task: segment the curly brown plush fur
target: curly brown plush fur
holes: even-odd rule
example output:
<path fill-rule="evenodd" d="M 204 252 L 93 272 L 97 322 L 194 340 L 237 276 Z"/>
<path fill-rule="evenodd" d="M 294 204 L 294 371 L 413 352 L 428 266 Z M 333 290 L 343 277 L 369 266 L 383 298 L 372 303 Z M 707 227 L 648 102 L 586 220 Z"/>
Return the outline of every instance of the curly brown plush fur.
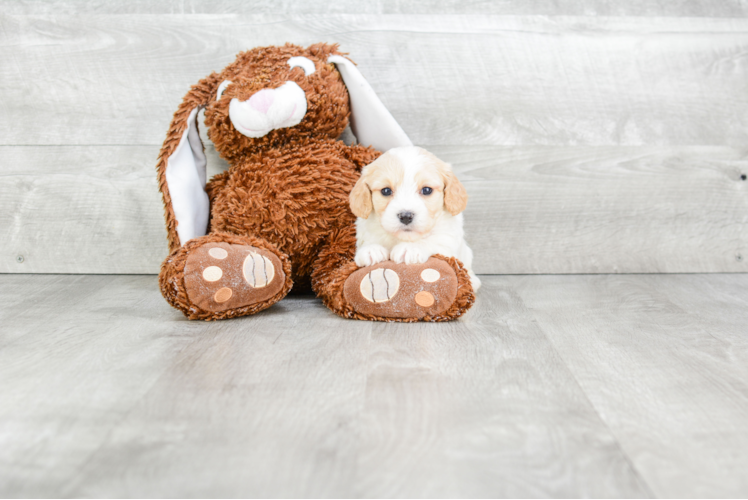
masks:
<path fill-rule="evenodd" d="M 364 166 L 375 160 L 381 153 L 370 147 L 348 146 L 337 140 L 348 124 L 350 109 L 347 89 L 335 66 L 327 62 L 329 55 L 341 55 L 336 45 L 318 44 L 305 48 L 288 44 L 284 46 L 258 48 L 239 54 L 236 60 L 220 73 L 213 73 L 192 88 L 176 111 L 159 156 L 157 172 L 164 203 L 170 253 L 162 266 L 160 280 L 162 293 L 169 303 L 191 319 L 221 319 L 252 314 L 268 307 L 284 297 L 295 286 L 308 284 L 330 309 L 344 318 L 394 320 L 360 313 L 344 298 L 343 284 L 357 268 L 353 261 L 355 250 L 355 217 L 350 211 L 348 197 Z M 190 252 L 202 246 L 219 243 L 235 244 L 270 251 L 280 260 L 285 281 L 281 290 L 269 299 L 224 311 L 202 309 L 190 297 L 184 274 Z M 208 135 L 219 153 L 231 165 L 228 170 L 214 177 L 205 187 L 210 203 L 209 234 L 181 243 L 166 174 L 169 159 L 175 152 L 188 126 L 187 118 L 196 107 L 204 107 Z M 230 100 L 245 101 L 262 89 L 276 89 L 290 80 L 303 90 L 307 103 L 307 112 L 297 125 L 273 130 L 258 138 L 247 137 L 233 127 L 230 115 Z M 474 298 L 466 272 L 456 259 L 444 259 L 452 266 L 459 282 L 457 297 L 445 311 L 436 316 L 421 318 L 430 321 L 442 321 L 457 318 L 469 308 Z M 291 68 L 286 61 L 300 55 L 314 62 L 315 72 L 309 76 L 300 68 Z M 217 101 L 217 87 L 225 80 L 232 81 Z M 401 322 L 418 320 L 413 318 L 398 318 Z M 236 269 L 232 272 L 238 276 L 243 271 Z"/>

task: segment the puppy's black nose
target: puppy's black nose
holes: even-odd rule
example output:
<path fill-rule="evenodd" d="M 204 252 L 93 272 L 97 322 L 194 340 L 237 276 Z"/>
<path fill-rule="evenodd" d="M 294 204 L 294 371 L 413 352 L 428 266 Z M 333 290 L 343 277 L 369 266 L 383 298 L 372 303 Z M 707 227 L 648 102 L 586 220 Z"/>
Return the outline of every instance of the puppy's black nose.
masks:
<path fill-rule="evenodd" d="M 397 216 L 401 223 L 405 225 L 409 224 L 413 221 L 414 215 L 412 212 L 400 212 Z"/>

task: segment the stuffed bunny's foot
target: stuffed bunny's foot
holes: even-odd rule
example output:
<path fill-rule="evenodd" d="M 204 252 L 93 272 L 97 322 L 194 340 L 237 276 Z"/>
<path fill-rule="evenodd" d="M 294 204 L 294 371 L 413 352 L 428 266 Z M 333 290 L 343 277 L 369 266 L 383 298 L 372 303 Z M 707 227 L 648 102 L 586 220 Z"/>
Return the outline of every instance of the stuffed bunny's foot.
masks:
<path fill-rule="evenodd" d="M 468 279 L 458 279 L 458 275 L 452 265 L 442 258 L 431 257 L 424 264 L 398 264 L 392 261 L 387 261 L 359 269 L 347 278 L 343 291 L 346 302 L 360 315 L 372 319 L 414 321 L 418 320 L 435 321 L 452 319 L 460 315 L 471 305 L 474 298 Z M 455 307 L 459 295 L 462 301 L 467 300 L 465 307 Z M 467 272 L 460 270 L 463 275 Z"/>
<path fill-rule="evenodd" d="M 221 312 L 263 302 L 278 294 L 284 286 L 286 280 L 281 262 L 275 254 L 267 250 L 247 245 L 230 244 L 223 242 L 210 242 L 192 250 L 187 258 L 184 270 L 184 281 L 187 294 L 191 302 L 202 310 L 212 312 Z"/>
<path fill-rule="evenodd" d="M 159 283 L 162 294 L 171 305 L 181 311 L 190 319 L 212 320 L 252 315 L 269 307 L 283 298 L 293 285 L 290 275 L 292 267 L 287 256 L 270 243 L 260 238 L 223 233 L 212 233 L 191 240 L 171 253 L 162 264 Z"/>

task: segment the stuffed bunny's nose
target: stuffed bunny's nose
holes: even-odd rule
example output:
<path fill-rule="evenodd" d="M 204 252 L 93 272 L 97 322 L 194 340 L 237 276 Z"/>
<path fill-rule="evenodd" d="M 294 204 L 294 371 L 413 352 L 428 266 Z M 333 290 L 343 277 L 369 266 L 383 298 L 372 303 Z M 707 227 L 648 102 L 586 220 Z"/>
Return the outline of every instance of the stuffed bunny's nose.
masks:
<path fill-rule="evenodd" d="M 305 91 L 294 82 L 288 81 L 275 89 L 263 89 L 256 92 L 246 102 L 233 97 L 229 106 L 229 117 L 234 127 L 242 134 L 251 138 L 260 138 L 272 130 L 295 126 L 301 122 L 307 111 L 307 103 Z"/>
<path fill-rule="evenodd" d="M 270 89 L 264 89 L 251 96 L 248 102 L 251 107 L 256 110 L 264 114 L 266 114 L 272 105 L 275 99 L 274 95 L 274 91 Z"/>

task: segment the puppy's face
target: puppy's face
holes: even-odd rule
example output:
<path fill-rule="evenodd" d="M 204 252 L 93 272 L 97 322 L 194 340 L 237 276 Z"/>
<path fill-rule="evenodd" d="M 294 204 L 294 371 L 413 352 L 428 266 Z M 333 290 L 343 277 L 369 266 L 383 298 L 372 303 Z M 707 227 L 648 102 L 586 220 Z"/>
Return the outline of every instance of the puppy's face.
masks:
<path fill-rule="evenodd" d="M 383 229 L 402 241 L 416 241 L 429 233 L 445 211 L 455 215 L 463 211 L 467 202 L 467 195 L 464 188 L 451 171 L 451 167 L 424 149 L 416 147 L 393 148 L 364 168 L 361 176 L 350 195 L 351 209 L 356 216 L 367 219 L 373 211 L 378 215 Z"/>

